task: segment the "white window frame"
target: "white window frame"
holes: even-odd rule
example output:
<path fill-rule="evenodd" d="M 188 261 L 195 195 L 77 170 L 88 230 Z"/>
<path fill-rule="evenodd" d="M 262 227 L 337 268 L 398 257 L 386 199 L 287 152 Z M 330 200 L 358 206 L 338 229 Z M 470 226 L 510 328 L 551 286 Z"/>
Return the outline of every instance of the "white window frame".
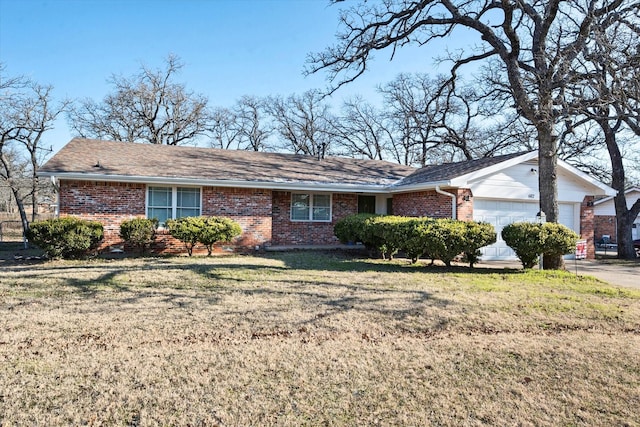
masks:
<path fill-rule="evenodd" d="M 290 220 L 293 222 L 315 222 L 332 223 L 332 193 L 306 192 L 292 192 L 290 199 Z M 309 200 L 308 217 L 305 219 L 293 219 L 293 201 L 295 195 L 305 195 L 309 196 Z M 328 219 L 313 219 L 313 215 L 315 196 L 329 196 L 329 215 Z"/>
<path fill-rule="evenodd" d="M 159 185 L 147 185 L 145 196 L 146 197 L 145 204 L 145 217 L 149 218 L 148 214 L 149 210 L 149 193 L 151 188 L 171 188 L 171 218 L 166 219 L 176 219 L 177 212 L 178 208 L 177 204 L 178 196 L 178 189 L 197 189 L 199 193 L 199 205 L 198 209 L 199 211 L 197 216 L 202 216 L 202 187 L 190 186 L 181 186 Z M 165 228 L 165 224 L 160 224 L 158 228 Z"/>

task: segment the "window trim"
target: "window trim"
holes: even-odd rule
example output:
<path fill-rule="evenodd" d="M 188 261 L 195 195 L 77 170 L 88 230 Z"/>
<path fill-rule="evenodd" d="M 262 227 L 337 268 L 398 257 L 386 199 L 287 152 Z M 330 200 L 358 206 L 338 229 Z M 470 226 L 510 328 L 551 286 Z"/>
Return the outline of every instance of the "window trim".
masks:
<path fill-rule="evenodd" d="M 203 198 L 203 194 L 202 187 L 198 186 L 178 185 L 152 185 L 148 184 L 146 187 L 145 196 L 145 217 L 149 219 L 149 195 L 151 188 L 171 188 L 171 218 L 167 219 L 176 219 L 177 209 L 178 209 L 177 202 L 178 198 L 177 197 L 178 189 L 197 189 L 199 193 L 199 205 L 198 209 L 199 211 L 197 217 L 202 215 Z M 165 227 L 164 225 L 160 224 L 158 228 L 163 230 Z M 157 208 L 160 208 L 160 206 L 153 206 Z"/>
<path fill-rule="evenodd" d="M 297 191 L 295 192 L 291 192 L 290 201 L 289 218 L 291 222 L 310 222 L 331 223 L 333 214 L 332 210 L 333 200 L 333 193 L 319 192 L 307 192 Z M 308 215 L 307 219 L 293 219 L 293 200 L 295 195 L 308 195 L 309 197 Z M 314 200 L 316 195 L 329 197 L 329 218 L 325 220 L 313 219 Z"/>

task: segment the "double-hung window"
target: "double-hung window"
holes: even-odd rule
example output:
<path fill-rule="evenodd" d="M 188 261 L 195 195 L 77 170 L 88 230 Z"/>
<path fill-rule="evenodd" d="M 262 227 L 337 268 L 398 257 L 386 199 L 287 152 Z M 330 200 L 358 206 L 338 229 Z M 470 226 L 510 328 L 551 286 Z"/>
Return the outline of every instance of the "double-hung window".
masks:
<path fill-rule="evenodd" d="M 148 187 L 147 202 L 147 218 L 158 218 L 159 226 L 164 227 L 167 219 L 175 219 L 188 216 L 197 216 L 201 215 L 201 201 L 200 188 L 186 187 L 152 187 Z"/>
<path fill-rule="evenodd" d="M 327 194 L 301 193 L 293 193 L 291 199 L 291 221 L 306 221 L 331 222 L 331 195 Z"/>

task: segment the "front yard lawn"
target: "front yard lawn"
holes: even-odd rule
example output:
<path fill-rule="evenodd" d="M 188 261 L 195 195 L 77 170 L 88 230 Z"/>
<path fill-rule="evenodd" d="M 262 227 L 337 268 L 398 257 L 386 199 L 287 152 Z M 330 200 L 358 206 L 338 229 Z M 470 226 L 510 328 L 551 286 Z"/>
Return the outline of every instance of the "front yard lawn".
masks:
<path fill-rule="evenodd" d="M 613 287 L 595 279 L 559 272 L 431 267 L 348 257 L 338 253 L 297 252 L 254 256 L 149 258 L 89 261 L 13 262 L 0 265 L 0 425 L 191 425 L 196 426 L 315 425 L 637 425 L 640 408 L 640 290 Z"/>

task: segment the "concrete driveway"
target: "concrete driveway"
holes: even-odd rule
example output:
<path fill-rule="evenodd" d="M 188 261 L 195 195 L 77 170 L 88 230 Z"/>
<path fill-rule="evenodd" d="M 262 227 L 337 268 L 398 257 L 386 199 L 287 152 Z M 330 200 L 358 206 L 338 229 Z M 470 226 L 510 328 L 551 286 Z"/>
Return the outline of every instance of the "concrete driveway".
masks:
<path fill-rule="evenodd" d="M 575 274 L 586 276 L 593 276 L 614 285 L 629 287 L 640 289 L 640 259 L 633 261 L 610 259 L 600 260 L 565 260 L 565 266 L 566 270 Z M 521 269 L 522 265 L 517 261 L 485 261 L 477 264 L 477 267 L 493 268 L 508 268 Z"/>
<path fill-rule="evenodd" d="M 566 261 L 566 270 L 574 272 L 577 270 L 577 274 L 582 275 L 590 275 L 618 286 L 632 287 L 640 289 L 640 261 L 612 260 L 570 260 Z"/>

